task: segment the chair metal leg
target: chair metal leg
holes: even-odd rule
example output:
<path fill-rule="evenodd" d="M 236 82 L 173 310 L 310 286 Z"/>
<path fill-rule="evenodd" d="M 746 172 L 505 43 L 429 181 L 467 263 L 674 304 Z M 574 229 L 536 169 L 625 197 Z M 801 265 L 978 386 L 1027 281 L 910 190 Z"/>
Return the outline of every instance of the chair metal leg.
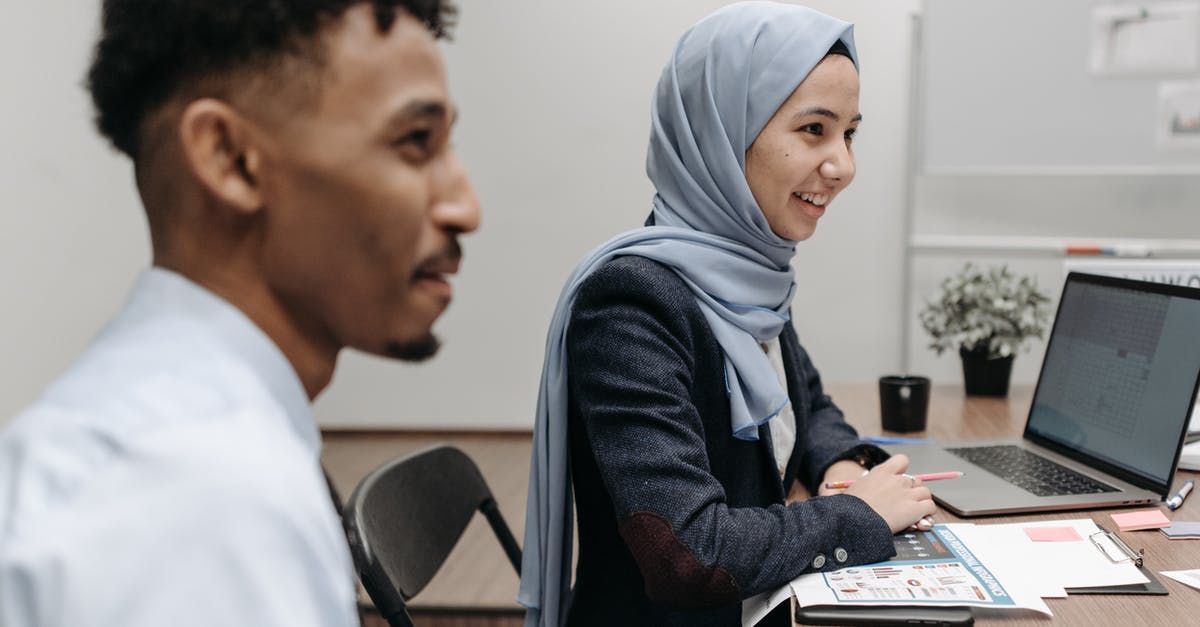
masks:
<path fill-rule="evenodd" d="M 520 575 L 522 555 L 521 548 L 501 515 L 494 498 L 489 498 L 480 504 L 480 510 L 484 515 L 504 549 L 508 558 L 518 575 Z"/>

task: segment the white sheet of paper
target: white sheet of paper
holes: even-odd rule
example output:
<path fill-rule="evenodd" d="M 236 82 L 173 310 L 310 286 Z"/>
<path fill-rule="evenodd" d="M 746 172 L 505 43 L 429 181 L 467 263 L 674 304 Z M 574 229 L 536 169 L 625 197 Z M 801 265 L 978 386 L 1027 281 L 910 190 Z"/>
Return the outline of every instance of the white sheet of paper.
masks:
<path fill-rule="evenodd" d="M 1036 563 L 1037 558 L 1035 543 L 1015 543 L 996 540 L 996 532 L 986 529 L 992 525 L 977 525 L 969 523 L 946 524 L 967 544 L 975 551 L 977 557 L 991 568 L 1001 578 L 1007 581 L 1018 580 L 1026 584 L 1030 591 L 1043 598 L 1062 598 L 1067 596 L 1064 587 L 1044 569 L 1038 568 L 1030 569 L 1029 564 Z"/>
<path fill-rule="evenodd" d="M 755 625 L 768 615 L 779 604 L 788 600 L 792 595 L 791 587 L 786 585 L 775 591 L 761 593 L 743 601 L 742 622 L 743 627 L 751 627 Z"/>
<path fill-rule="evenodd" d="M 1200 569 L 1190 569 L 1192 570 L 1170 571 L 1162 571 L 1159 573 L 1181 582 L 1196 589 L 1200 589 Z"/>
<path fill-rule="evenodd" d="M 1027 578 L 1042 596 L 1064 596 L 1045 594 L 1052 589 L 1123 585 L 1143 583 L 1149 581 L 1131 561 L 1114 563 L 1089 540 L 1090 536 L 1101 531 L 1091 519 L 1066 520 L 1026 522 L 1022 523 L 970 525 L 960 530 L 957 525 L 951 526 L 976 553 L 978 558 L 990 566 L 997 565 L 1004 574 Z M 1033 542 L 1023 530 L 1027 527 L 1054 527 L 1068 526 L 1074 528 L 1082 540 L 1073 542 Z M 1104 542 L 1115 557 L 1121 553 L 1103 537 L 1097 537 L 1098 541 Z"/>

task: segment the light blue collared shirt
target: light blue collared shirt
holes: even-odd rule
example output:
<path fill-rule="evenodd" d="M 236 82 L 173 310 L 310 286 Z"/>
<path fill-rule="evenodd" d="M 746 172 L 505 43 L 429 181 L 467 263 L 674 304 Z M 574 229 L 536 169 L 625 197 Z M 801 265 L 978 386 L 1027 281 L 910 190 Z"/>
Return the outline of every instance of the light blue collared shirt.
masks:
<path fill-rule="evenodd" d="M 357 625 L 351 558 L 319 466 L 320 439 L 305 392 L 293 368 L 275 344 L 237 308 L 177 274 L 156 268 L 141 275 L 125 308 L 72 367 L 0 435 L 0 625 L 7 627 L 157 626 L 344 626 Z"/>

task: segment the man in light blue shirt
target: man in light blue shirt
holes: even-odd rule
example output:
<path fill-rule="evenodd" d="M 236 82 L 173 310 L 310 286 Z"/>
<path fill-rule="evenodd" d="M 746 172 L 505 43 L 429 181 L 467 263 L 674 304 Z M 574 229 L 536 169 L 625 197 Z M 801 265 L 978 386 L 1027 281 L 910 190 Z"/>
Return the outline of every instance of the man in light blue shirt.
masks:
<path fill-rule="evenodd" d="M 0 626 L 351 625 L 357 622 L 350 555 L 319 467 L 320 438 L 308 403 L 328 385 L 342 347 L 409 360 L 427 357 L 438 348 L 431 326 L 450 301 L 449 276 L 457 272 L 461 255 L 457 237 L 478 227 L 479 211 L 473 189 L 448 140 L 454 116 L 436 38 L 444 34 L 454 10 L 440 2 L 380 0 L 245 2 L 241 0 L 105 0 L 101 37 L 88 79 L 101 132 L 131 158 L 150 228 L 154 267 L 140 276 L 126 306 L 71 368 L 0 435 Z"/>

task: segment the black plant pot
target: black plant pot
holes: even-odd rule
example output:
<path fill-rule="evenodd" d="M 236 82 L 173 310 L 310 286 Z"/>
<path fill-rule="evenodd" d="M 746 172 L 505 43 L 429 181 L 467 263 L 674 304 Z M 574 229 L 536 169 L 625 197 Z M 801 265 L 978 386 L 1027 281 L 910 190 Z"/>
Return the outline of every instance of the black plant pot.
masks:
<path fill-rule="evenodd" d="M 969 351 L 960 347 L 960 355 L 962 362 L 965 391 L 967 395 L 980 396 L 1007 396 L 1013 363 L 1014 356 L 995 358 L 989 358 L 986 350 Z"/>

